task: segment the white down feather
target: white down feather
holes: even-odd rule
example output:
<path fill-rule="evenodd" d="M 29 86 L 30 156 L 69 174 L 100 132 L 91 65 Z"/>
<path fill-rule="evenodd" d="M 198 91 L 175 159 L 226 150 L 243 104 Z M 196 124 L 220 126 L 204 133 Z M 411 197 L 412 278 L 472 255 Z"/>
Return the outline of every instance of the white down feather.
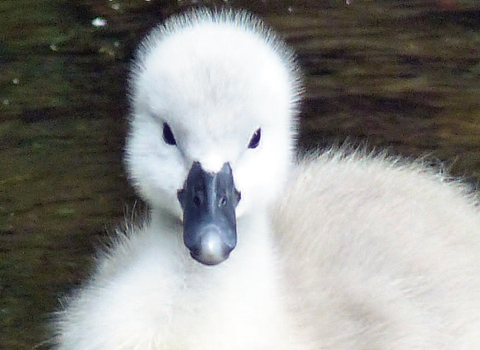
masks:
<path fill-rule="evenodd" d="M 55 341 L 59 350 L 276 350 L 281 349 L 378 350 L 480 350 L 480 254 L 478 202 L 458 183 L 448 181 L 420 164 L 335 150 L 313 155 L 293 165 L 296 110 L 301 88 L 298 71 L 291 51 L 256 19 L 243 12 L 213 12 L 198 10 L 174 18 L 148 36 L 140 49 L 131 78 L 132 118 L 126 153 L 129 175 L 142 196 L 151 205 L 150 218 L 142 227 L 131 226 L 119 234 L 109 252 L 101 257 L 94 275 L 68 301 L 55 322 Z M 205 266 L 192 259 L 182 240 L 182 211 L 177 196 L 194 161 L 208 172 L 216 172 L 228 161 L 241 199 L 236 210 L 238 241 L 229 258 L 217 266 Z M 252 136 L 261 128 L 259 147 L 248 148 Z M 170 127 L 175 142 L 165 137 L 165 123 Z"/>

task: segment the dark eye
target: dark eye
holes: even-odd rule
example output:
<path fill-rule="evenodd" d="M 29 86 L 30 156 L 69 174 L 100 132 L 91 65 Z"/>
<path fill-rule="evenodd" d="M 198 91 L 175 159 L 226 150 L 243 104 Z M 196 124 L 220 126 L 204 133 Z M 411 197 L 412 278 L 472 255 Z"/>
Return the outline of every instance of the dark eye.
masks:
<path fill-rule="evenodd" d="M 256 130 L 251 139 L 249 143 L 248 148 L 253 149 L 257 147 L 259 145 L 261 137 L 261 130 L 260 128 Z"/>
<path fill-rule="evenodd" d="M 166 143 L 170 145 L 176 145 L 176 141 L 171 129 L 167 123 L 164 123 L 163 126 L 163 138 Z"/>

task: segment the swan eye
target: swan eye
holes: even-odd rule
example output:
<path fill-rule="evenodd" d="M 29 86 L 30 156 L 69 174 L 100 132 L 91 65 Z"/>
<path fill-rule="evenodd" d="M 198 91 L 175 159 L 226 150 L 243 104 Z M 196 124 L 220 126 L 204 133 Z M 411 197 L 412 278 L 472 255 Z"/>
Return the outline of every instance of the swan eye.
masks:
<path fill-rule="evenodd" d="M 249 143 L 248 148 L 253 149 L 257 147 L 259 145 L 261 137 L 261 128 L 260 128 L 256 130 L 251 139 Z"/>
<path fill-rule="evenodd" d="M 176 145 L 176 141 L 171 129 L 167 123 L 164 123 L 163 126 L 163 138 L 166 143 L 170 145 Z"/>

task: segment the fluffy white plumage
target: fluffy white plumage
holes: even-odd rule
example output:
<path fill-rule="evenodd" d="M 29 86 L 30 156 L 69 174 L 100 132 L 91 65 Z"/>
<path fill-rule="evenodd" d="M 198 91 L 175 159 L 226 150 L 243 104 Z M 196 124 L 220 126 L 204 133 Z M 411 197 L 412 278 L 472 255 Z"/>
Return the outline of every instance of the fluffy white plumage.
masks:
<path fill-rule="evenodd" d="M 281 255 L 284 262 L 291 310 L 295 310 L 295 319 L 303 334 L 302 339 L 310 339 L 313 349 L 389 349 L 398 350 L 417 349 L 442 350 L 453 349 L 474 350 L 480 346 L 480 246 L 478 202 L 465 185 L 450 180 L 417 162 L 413 163 L 381 156 L 372 157 L 359 152 L 347 155 L 342 150 L 332 150 L 299 163 L 295 170 L 294 180 L 276 209 L 275 231 L 281 246 Z"/>
<path fill-rule="evenodd" d="M 419 165 L 356 153 L 348 156 L 341 150 L 325 152 L 292 165 L 296 110 L 301 84 L 291 51 L 256 19 L 245 13 L 196 11 L 169 20 L 144 41 L 131 77 L 132 123 L 127 145 L 127 162 L 130 176 L 143 197 L 151 204 L 150 221 L 142 227 L 132 227 L 119 236 L 110 252 L 101 258 L 93 276 L 68 302 L 55 324 L 58 350 L 194 350 L 287 349 L 476 350 L 480 348 L 480 218 L 476 201 L 460 183 L 451 182 Z M 238 243 L 228 259 L 216 266 L 205 266 L 192 259 L 182 240 L 182 210 L 177 197 L 195 160 L 208 172 L 218 172 L 224 163 L 230 163 L 235 184 L 242 197 L 236 210 Z M 258 147 L 248 147 L 258 129 L 262 133 Z"/>

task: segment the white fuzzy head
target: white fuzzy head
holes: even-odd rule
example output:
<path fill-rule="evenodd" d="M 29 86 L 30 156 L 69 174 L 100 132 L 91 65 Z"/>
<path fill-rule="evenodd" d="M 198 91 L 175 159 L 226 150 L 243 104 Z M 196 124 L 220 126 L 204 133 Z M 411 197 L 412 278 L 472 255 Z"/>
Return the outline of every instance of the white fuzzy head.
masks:
<path fill-rule="evenodd" d="M 283 184 L 291 161 L 296 123 L 295 119 L 300 90 L 299 74 L 291 52 L 272 32 L 267 30 L 259 20 L 244 12 L 196 10 L 171 19 L 151 33 L 144 41 L 138 53 L 131 79 L 131 96 L 133 107 L 130 134 L 127 143 L 127 162 L 129 173 L 140 193 L 154 207 L 182 218 L 181 208 L 176 193 L 182 187 L 193 162 L 198 160 L 205 171 L 218 172 L 224 163 L 231 164 L 235 185 L 242 197 L 237 209 L 237 217 L 264 206 L 274 198 Z M 260 134 L 259 146 L 253 147 L 258 136 L 258 129 Z"/>

